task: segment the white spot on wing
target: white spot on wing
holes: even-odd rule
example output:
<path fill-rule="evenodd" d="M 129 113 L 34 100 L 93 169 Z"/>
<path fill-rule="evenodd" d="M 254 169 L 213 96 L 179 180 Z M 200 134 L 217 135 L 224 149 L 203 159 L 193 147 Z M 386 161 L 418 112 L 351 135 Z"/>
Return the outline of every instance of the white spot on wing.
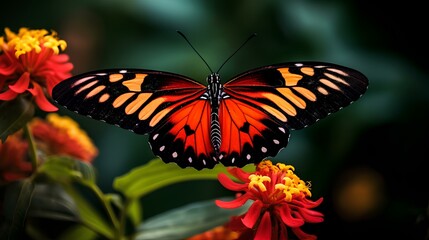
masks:
<path fill-rule="evenodd" d="M 172 155 L 173 158 L 176 158 L 178 156 L 177 152 L 173 152 Z"/>
<path fill-rule="evenodd" d="M 247 160 L 250 160 L 251 159 L 251 155 L 249 154 L 246 155 Z"/>
<path fill-rule="evenodd" d="M 267 148 L 266 147 L 262 147 L 261 150 L 264 154 L 265 153 L 267 152 Z"/>
<path fill-rule="evenodd" d="M 285 133 L 285 129 L 281 127 L 279 127 L 279 130 L 283 132 L 284 133 Z"/>
<path fill-rule="evenodd" d="M 162 146 L 158 149 L 162 152 L 165 148 L 165 146 Z"/>
<path fill-rule="evenodd" d="M 279 144 L 280 143 L 277 139 L 273 139 L 273 141 L 275 144 Z"/>
<path fill-rule="evenodd" d="M 159 135 L 160 134 L 155 134 L 152 139 L 155 140 L 156 140 L 156 139 Z"/>
<path fill-rule="evenodd" d="M 119 73 L 127 73 L 127 70 L 120 70 Z"/>

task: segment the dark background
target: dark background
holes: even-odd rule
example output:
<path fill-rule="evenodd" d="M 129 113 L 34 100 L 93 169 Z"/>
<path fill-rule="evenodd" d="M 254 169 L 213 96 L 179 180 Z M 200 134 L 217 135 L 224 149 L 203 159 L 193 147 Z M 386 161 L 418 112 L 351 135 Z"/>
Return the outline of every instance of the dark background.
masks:
<path fill-rule="evenodd" d="M 348 107 L 305 129 L 293 132 L 288 147 L 271 159 L 293 164 L 301 178 L 312 182 L 313 200 L 323 196 L 324 201 L 319 210 L 325 214 L 325 222 L 306 226 L 310 232 L 317 233 L 320 239 L 428 239 L 428 204 L 429 198 L 427 165 L 429 144 L 429 95 L 427 31 L 428 14 L 420 1 L 346 1 L 334 0 L 312 1 L 264 1 L 248 0 L 230 1 L 164 0 L 46 1 L 5 1 L 1 3 L 0 28 L 8 27 L 17 32 L 20 27 L 54 29 L 68 44 L 66 51 L 75 67 L 74 74 L 105 68 L 142 68 L 174 72 L 203 81 L 210 71 L 175 30 L 182 30 L 213 69 L 217 69 L 252 32 L 259 34 L 225 65 L 221 72 L 224 81 L 248 69 L 287 61 L 326 61 L 354 68 L 365 74 L 370 82 L 368 91 L 362 98 Z M 100 154 L 94 163 L 100 187 L 106 192 L 112 192 L 113 179 L 146 162 L 154 157 L 147 144 L 147 137 L 92 120 L 61 109 L 59 113 L 71 116 L 87 131 L 99 148 Z M 188 203 L 232 194 L 213 181 L 203 181 L 176 184 L 155 192 L 143 199 L 144 217 L 148 217 Z"/>

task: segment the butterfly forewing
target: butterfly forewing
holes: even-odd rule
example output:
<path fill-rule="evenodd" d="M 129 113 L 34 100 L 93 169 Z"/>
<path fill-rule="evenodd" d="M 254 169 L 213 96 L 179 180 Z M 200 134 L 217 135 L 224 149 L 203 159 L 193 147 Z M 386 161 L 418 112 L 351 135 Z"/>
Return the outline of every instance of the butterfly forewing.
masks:
<path fill-rule="evenodd" d="M 313 62 L 306 62 L 302 63 L 289 63 L 270 66 L 253 70 L 240 75 L 224 85 L 226 93 L 247 102 L 257 108 L 269 114 L 270 118 L 281 126 L 291 129 L 300 129 L 314 123 L 318 120 L 350 104 L 361 96 L 366 90 L 368 85 L 368 81 L 366 77 L 358 71 L 345 67 L 329 63 Z"/>
<path fill-rule="evenodd" d="M 104 121 L 138 133 L 143 134 L 150 132 L 162 123 L 181 106 L 185 105 L 204 93 L 205 86 L 199 83 L 179 75 L 146 70 L 106 70 L 92 72 L 79 75 L 66 80 L 57 85 L 53 92 L 53 98 L 60 104 L 71 110 L 83 115 L 89 116 L 95 119 Z"/>

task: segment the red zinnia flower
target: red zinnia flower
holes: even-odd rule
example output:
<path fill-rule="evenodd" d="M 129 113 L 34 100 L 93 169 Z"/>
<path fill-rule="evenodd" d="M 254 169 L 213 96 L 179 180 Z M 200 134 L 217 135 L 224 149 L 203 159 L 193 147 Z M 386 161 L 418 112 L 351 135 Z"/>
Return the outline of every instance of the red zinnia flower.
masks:
<path fill-rule="evenodd" d="M 5 37 L 0 37 L 0 101 L 7 101 L 15 99 L 18 95 L 29 93 L 33 96 L 38 107 L 44 111 L 56 111 L 57 109 L 48 99 L 52 94 L 52 90 L 55 85 L 61 81 L 71 76 L 72 64 L 68 62 L 69 58 L 67 54 L 59 54 L 60 50 L 66 49 L 66 42 L 57 38 L 56 32 L 49 33 L 47 30 L 30 30 L 26 28 L 20 28 L 18 35 L 6 28 L 5 31 Z"/>
<path fill-rule="evenodd" d="M 299 228 L 306 223 L 318 223 L 323 221 L 323 214 L 311 209 L 320 205 L 323 200 L 322 198 L 316 201 L 311 201 L 306 197 L 311 197 L 311 193 L 309 189 L 309 184 L 300 179 L 294 172 L 293 166 L 279 163 L 274 166 L 269 159 L 260 163 L 257 167 L 255 173 L 248 173 L 239 168 L 228 168 L 228 172 L 244 183 L 238 183 L 233 181 L 224 174 L 220 174 L 218 178 L 221 184 L 229 190 L 244 192 L 244 194 L 240 195 L 234 200 L 228 202 L 217 200 L 216 203 L 219 207 L 226 208 L 236 208 L 241 206 L 250 199 L 254 201 L 247 213 L 240 217 L 233 218 L 229 224 L 230 228 L 241 233 L 239 239 L 248 239 L 252 237 L 257 240 L 267 239 L 282 240 L 288 240 L 288 227 L 294 235 L 300 239 L 316 239 L 316 236 L 304 232 Z"/>

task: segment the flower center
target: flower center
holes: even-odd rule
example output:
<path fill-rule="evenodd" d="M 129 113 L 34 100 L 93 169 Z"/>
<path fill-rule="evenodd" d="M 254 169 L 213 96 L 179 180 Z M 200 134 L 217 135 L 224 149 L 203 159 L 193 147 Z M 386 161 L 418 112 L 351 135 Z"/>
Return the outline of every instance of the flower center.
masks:
<path fill-rule="evenodd" d="M 51 35 L 46 29 L 36 30 L 30 30 L 27 28 L 20 28 L 17 35 L 8 28 L 5 28 L 6 40 L 2 36 L 0 39 L 0 50 L 14 49 L 16 58 L 19 58 L 20 55 L 25 54 L 34 50 L 36 53 L 40 53 L 42 50 L 42 46 L 49 49 L 53 50 L 54 54 L 59 54 L 60 50 L 64 50 L 67 46 L 66 41 L 58 39 L 56 32 L 52 31 Z"/>

